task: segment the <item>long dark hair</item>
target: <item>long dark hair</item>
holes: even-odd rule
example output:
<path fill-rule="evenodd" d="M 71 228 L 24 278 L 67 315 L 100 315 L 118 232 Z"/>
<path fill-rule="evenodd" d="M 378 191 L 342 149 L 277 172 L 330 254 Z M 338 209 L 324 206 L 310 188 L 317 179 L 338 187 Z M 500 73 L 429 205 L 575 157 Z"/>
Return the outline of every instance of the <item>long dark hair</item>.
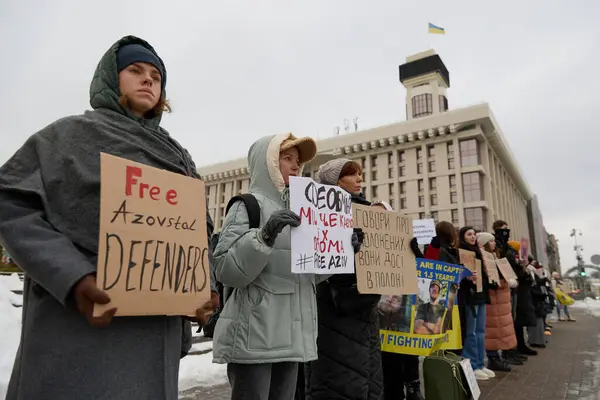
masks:
<path fill-rule="evenodd" d="M 459 234 L 459 244 L 458 248 L 461 249 L 472 251 L 476 253 L 476 257 L 481 260 L 482 256 L 479 248 L 476 241 L 474 245 L 467 243 L 465 239 L 465 234 L 470 230 L 476 231 L 473 227 L 469 226 L 465 226 L 460 229 Z"/>

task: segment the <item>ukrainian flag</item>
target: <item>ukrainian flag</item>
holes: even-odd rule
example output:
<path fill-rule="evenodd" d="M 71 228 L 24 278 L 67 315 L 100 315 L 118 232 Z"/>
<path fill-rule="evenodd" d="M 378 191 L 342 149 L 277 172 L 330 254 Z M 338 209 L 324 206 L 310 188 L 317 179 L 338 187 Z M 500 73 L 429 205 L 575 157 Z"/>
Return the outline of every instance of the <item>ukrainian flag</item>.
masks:
<path fill-rule="evenodd" d="M 441 27 L 435 25 L 431 23 L 429 23 L 428 26 L 428 32 L 432 34 L 445 34 L 445 29 Z"/>

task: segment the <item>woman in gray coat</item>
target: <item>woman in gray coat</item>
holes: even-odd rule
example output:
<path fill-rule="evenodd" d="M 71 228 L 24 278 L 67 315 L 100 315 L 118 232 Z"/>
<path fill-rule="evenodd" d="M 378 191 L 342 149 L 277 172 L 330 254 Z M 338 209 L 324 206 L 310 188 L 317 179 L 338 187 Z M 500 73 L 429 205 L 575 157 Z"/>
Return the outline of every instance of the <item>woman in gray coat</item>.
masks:
<path fill-rule="evenodd" d="M 152 47 L 141 39 L 129 35 L 115 43 L 102 58 L 94 74 L 90 89 L 90 101 L 93 111 L 60 119 L 32 136 L 0 170 L 0 241 L 25 273 L 22 335 L 7 393 L 7 400 L 65 400 L 82 399 L 115 400 L 176 400 L 178 395 L 179 358 L 189 350 L 191 331 L 190 323 L 177 316 L 120 317 L 113 319 L 114 308 L 98 318 L 92 315 L 94 304 L 107 304 L 110 300 L 106 293 L 96 288 L 95 272 L 98 255 L 100 194 L 100 153 L 104 152 L 175 173 L 199 178 L 190 155 L 159 125 L 163 111 L 168 110 L 165 91 L 166 71 L 164 64 Z M 216 298 L 198 312 L 199 323 L 206 323 L 205 311 L 216 306 Z M 207 213 L 209 238 L 213 227 Z"/>
<path fill-rule="evenodd" d="M 249 192 L 258 202 L 260 210 L 260 223 L 258 228 L 250 228 L 249 212 L 243 201 L 235 202 L 226 216 L 215 252 L 216 275 L 230 293 L 215 328 L 213 351 L 215 363 L 227 363 L 228 378 L 232 387 L 232 399 L 264 400 L 268 399 L 289 400 L 294 398 L 299 363 L 316 359 L 317 311 L 315 297 L 316 276 L 312 274 L 294 274 L 291 270 L 291 254 L 290 229 L 299 226 L 301 218 L 289 209 L 289 176 L 301 176 L 303 165 L 313 159 L 316 153 L 316 144 L 311 138 L 295 138 L 291 133 L 261 138 L 251 146 L 248 155 L 250 174 Z"/>

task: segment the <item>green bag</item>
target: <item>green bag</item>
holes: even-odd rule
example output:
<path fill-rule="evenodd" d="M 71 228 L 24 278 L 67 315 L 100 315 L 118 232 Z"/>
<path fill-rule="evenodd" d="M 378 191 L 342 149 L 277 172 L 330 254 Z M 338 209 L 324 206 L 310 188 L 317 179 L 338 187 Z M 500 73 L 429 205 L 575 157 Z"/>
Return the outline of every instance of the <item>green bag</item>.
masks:
<path fill-rule="evenodd" d="M 460 364 L 462 358 L 454 353 L 443 351 L 436 351 L 424 359 L 423 369 L 425 396 L 427 400 L 469 400 L 471 397 L 469 387 Z"/>

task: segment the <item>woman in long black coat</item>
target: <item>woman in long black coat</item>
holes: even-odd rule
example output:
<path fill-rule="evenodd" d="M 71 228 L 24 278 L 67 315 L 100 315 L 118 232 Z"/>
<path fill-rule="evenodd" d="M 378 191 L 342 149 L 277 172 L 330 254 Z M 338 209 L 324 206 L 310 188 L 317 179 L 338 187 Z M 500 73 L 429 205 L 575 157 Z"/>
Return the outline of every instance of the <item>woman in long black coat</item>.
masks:
<path fill-rule="evenodd" d="M 356 274 L 337 274 L 317 286 L 317 297 L 319 328 L 317 343 L 318 349 L 318 360 L 309 363 L 306 368 L 306 399 L 317 400 L 383 400 L 383 375 L 381 361 L 378 314 L 376 308 L 381 295 L 362 294 L 358 292 Z M 336 185 L 351 193 L 353 204 L 371 205 L 361 194 L 362 170 L 359 164 L 348 159 L 336 159 L 322 165 L 319 171 L 319 181 L 325 184 Z"/>

